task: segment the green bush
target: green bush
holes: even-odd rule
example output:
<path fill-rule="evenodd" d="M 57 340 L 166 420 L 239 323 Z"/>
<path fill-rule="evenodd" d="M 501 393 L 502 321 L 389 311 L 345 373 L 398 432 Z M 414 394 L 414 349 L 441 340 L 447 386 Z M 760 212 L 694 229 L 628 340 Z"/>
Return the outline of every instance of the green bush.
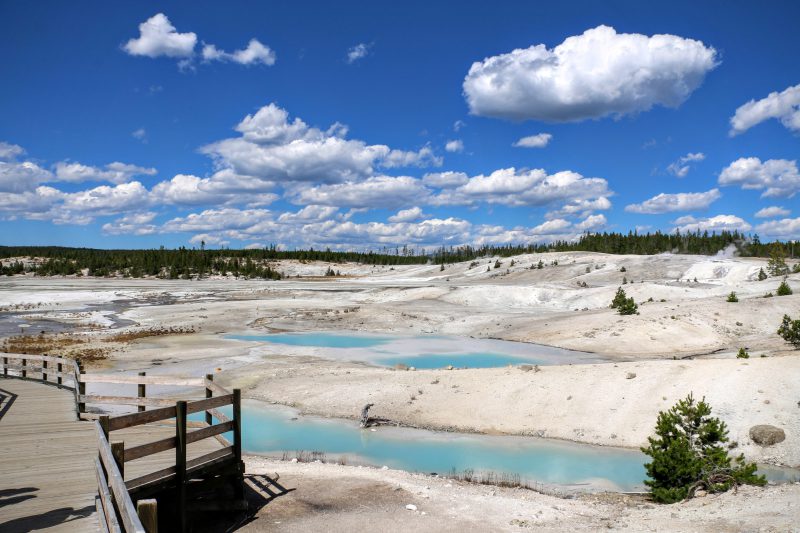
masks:
<path fill-rule="evenodd" d="M 750 356 L 746 349 L 744 348 L 740 348 L 737 355 L 737 358 L 748 359 Z"/>
<path fill-rule="evenodd" d="M 613 300 L 610 306 L 612 309 L 616 309 L 620 315 L 629 315 L 638 314 L 638 306 L 632 297 L 628 298 L 624 290 L 620 287 L 617 291 Z"/>
<path fill-rule="evenodd" d="M 643 482 L 649 487 L 654 500 L 661 503 L 672 503 L 693 497 L 695 491 L 701 488 L 709 492 L 723 492 L 739 484 L 765 485 L 766 479 L 756 474 L 757 467 L 756 463 L 746 463 L 742 454 L 733 458 L 729 457 L 725 444 L 729 440 L 726 425 L 720 419 L 710 416 L 712 408 L 703 400 L 696 403 L 690 393 L 687 398 L 680 401 L 668 411 L 659 413 L 655 429 L 655 436 L 648 438 L 649 445 L 640 449 L 652 459 L 645 466 L 648 479 Z"/>
<path fill-rule="evenodd" d="M 731 303 L 735 303 L 739 301 L 737 296 L 735 292 L 733 290 L 728 296 L 726 301 Z"/>
<path fill-rule="evenodd" d="M 777 295 L 780 296 L 792 295 L 793 293 L 792 289 L 791 289 L 786 280 L 785 278 L 778 288 L 776 292 Z"/>
<path fill-rule="evenodd" d="M 621 305 L 623 305 L 626 301 L 626 294 L 624 290 L 620 287 L 619 287 L 610 305 L 611 309 L 617 309 Z"/>
<path fill-rule="evenodd" d="M 792 320 L 788 315 L 784 315 L 781 326 L 778 328 L 777 333 L 787 342 L 793 344 L 796 348 L 800 348 L 800 320 Z"/>
<path fill-rule="evenodd" d="M 765 280 L 768 277 L 763 268 L 760 268 L 758 275 L 758 280 L 761 281 Z"/>

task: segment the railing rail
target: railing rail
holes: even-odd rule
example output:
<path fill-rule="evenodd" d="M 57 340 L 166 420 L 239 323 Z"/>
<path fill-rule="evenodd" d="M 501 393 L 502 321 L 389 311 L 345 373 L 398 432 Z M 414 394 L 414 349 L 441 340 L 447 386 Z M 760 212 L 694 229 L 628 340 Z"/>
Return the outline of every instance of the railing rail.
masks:
<path fill-rule="evenodd" d="M 38 381 L 73 390 L 78 419 L 95 418 L 98 444 L 98 457 L 94 464 L 98 487 L 96 505 L 103 529 L 112 532 L 150 532 L 141 523 L 157 524 L 156 500 L 139 499 L 136 507 L 133 495 L 151 489 L 175 486 L 178 529 L 186 531 L 186 484 L 192 477 L 225 469 L 241 477 L 244 468 L 241 459 L 241 394 L 239 388 L 231 392 L 215 383 L 211 374 L 203 378 L 172 376 L 106 374 L 85 374 L 80 362 L 65 358 L 45 355 L 2 354 L 3 377 Z M 163 423 L 175 418 L 175 435 L 125 449 L 124 442 L 115 442 L 110 438 L 114 431 L 158 422 Z M 175 464 L 125 481 L 125 463 L 175 449 Z M 200 399 L 178 400 L 172 398 L 146 397 L 147 385 L 202 388 Z M 137 397 L 87 394 L 86 385 L 96 383 L 137 385 Z M 115 416 L 99 415 L 86 412 L 86 404 L 131 405 L 138 411 Z M 187 445 L 213 437 L 223 448 L 187 460 Z M 202 412 L 204 416 L 204 422 L 187 420 L 188 415 Z M 232 416 L 228 417 L 217 408 L 231 406 Z M 233 433 L 233 442 L 228 441 L 223 434 Z M 234 483 L 237 497 L 244 496 Z"/>

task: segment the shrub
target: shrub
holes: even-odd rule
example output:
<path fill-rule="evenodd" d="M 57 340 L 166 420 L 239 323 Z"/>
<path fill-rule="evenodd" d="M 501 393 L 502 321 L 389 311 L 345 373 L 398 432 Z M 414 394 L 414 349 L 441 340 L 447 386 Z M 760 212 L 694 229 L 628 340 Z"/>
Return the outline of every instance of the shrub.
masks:
<path fill-rule="evenodd" d="M 619 271 L 624 273 L 625 271 L 626 273 L 626 267 L 624 266 L 622 266 Z"/>
<path fill-rule="evenodd" d="M 800 273 L 800 263 L 795 263 L 792 268 L 792 273 Z"/>
<path fill-rule="evenodd" d="M 784 315 L 781 325 L 778 329 L 777 332 L 785 341 L 792 344 L 796 348 L 800 348 L 800 320 L 792 320 L 788 315 Z"/>
<path fill-rule="evenodd" d="M 737 358 L 748 359 L 750 356 L 746 349 L 744 348 L 740 348 L 737 355 Z"/>
<path fill-rule="evenodd" d="M 764 298 L 772 298 L 774 296 L 772 292 L 767 292 L 766 294 L 765 292 Z"/>
<path fill-rule="evenodd" d="M 793 293 L 792 289 L 791 289 L 786 280 L 785 278 L 778 288 L 776 292 L 777 295 L 780 296 L 792 295 Z"/>
<path fill-rule="evenodd" d="M 610 307 L 613 309 L 615 309 L 626 302 L 626 294 L 624 290 L 620 287 L 619 287 L 612 301 Z"/>
<path fill-rule="evenodd" d="M 726 301 L 731 303 L 735 303 L 739 301 L 737 296 L 735 292 L 733 290 L 728 296 Z"/>
<path fill-rule="evenodd" d="M 502 262 L 498 259 L 498 261 L 497 259 L 494 265 L 494 268 L 497 269 L 501 267 L 502 266 Z"/>
<path fill-rule="evenodd" d="M 765 280 L 768 277 L 763 268 L 760 268 L 758 275 L 758 280 L 761 281 Z"/>
<path fill-rule="evenodd" d="M 613 300 L 610 306 L 612 309 L 616 309 L 620 315 L 630 315 L 637 314 L 638 310 L 638 307 L 633 298 L 628 298 L 621 286 L 617 291 Z"/>
<path fill-rule="evenodd" d="M 537 264 L 537 269 L 543 269 L 544 267 L 543 261 L 542 260 L 538 260 L 540 261 Z"/>
<path fill-rule="evenodd" d="M 765 485 L 766 479 L 756 474 L 757 467 L 756 463 L 746 463 L 742 454 L 733 458 L 729 457 L 725 444 L 729 440 L 726 425 L 720 419 L 710 416 L 712 408 L 703 400 L 696 403 L 691 393 L 686 399 L 680 401 L 668 411 L 659 413 L 655 429 L 655 436 L 648 438 L 649 445 L 640 449 L 653 460 L 645 465 L 648 478 L 644 483 L 649 487 L 654 500 L 661 503 L 672 503 L 693 497 L 696 490 L 702 488 L 709 492 L 723 492 L 740 484 Z"/>
<path fill-rule="evenodd" d="M 789 268 L 785 261 L 785 252 L 781 243 L 775 242 L 772 246 L 770 253 L 770 258 L 768 262 L 767 270 L 771 276 L 782 276 L 789 273 Z"/>

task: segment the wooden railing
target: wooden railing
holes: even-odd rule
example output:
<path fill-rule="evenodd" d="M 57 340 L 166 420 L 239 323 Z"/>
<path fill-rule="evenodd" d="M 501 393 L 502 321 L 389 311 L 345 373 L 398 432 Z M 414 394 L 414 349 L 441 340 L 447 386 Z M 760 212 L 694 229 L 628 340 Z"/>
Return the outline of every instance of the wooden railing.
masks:
<path fill-rule="evenodd" d="M 246 509 L 242 482 L 244 471 L 241 455 L 241 394 L 239 388 L 231 392 L 213 382 L 213 374 L 201 378 L 161 376 L 107 374 L 85 374 L 79 363 L 69 359 L 41 355 L 3 354 L 3 376 L 44 382 L 74 390 L 78 418 L 92 418 L 96 427 L 98 443 L 98 457 L 94 464 L 98 487 L 96 503 L 101 523 L 106 531 L 149 533 L 157 530 L 158 514 L 155 496 L 167 490 L 175 489 L 177 529 L 184 532 L 187 528 L 187 485 L 190 479 L 195 481 L 210 478 L 230 482 L 234 489 L 234 501 L 216 508 Z M 175 435 L 126 448 L 123 442 L 110 439 L 113 432 L 133 427 L 166 422 L 174 419 Z M 173 465 L 125 481 L 125 463 L 172 449 L 176 451 Z M 147 385 L 201 388 L 203 399 L 175 399 L 146 396 Z M 93 383 L 137 385 L 137 397 L 86 394 L 86 386 Z M 136 412 L 112 416 L 87 412 L 86 404 L 128 405 L 137 407 Z M 210 438 L 215 439 L 222 448 L 187 460 L 187 445 Z M 204 421 L 188 421 L 188 415 L 203 412 Z M 232 416 L 228 417 L 217 408 L 231 405 Z M 224 433 L 233 433 L 233 443 L 225 439 Z"/>

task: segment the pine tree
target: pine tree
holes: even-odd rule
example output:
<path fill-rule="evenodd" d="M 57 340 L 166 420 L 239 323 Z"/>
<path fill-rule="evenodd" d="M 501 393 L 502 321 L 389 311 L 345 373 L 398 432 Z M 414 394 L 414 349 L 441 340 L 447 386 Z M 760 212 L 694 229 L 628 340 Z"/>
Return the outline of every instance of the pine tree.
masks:
<path fill-rule="evenodd" d="M 758 280 L 761 281 L 765 280 L 768 277 L 763 268 L 760 268 L 758 275 Z"/>
<path fill-rule="evenodd" d="M 786 277 L 779 286 L 776 292 L 777 296 L 781 296 L 792 295 L 793 291 L 787 282 Z"/>
<path fill-rule="evenodd" d="M 785 261 L 785 252 L 781 243 L 775 242 L 772 246 L 770 252 L 770 258 L 768 262 L 767 270 L 771 276 L 784 276 L 789 274 L 789 268 Z"/>
<path fill-rule="evenodd" d="M 739 301 L 735 291 L 732 291 L 728 296 L 726 301 L 730 303 L 736 303 Z"/>
<path fill-rule="evenodd" d="M 757 464 L 745 462 L 743 455 L 731 458 L 723 445 L 728 442 L 728 432 L 725 423 L 711 415 L 711 407 L 703 400 L 697 403 L 690 393 L 687 398 L 680 401 L 668 411 L 659 413 L 655 429 L 655 436 L 648 438 L 649 445 L 640 449 L 653 460 L 645 465 L 648 478 L 644 483 L 650 488 L 653 500 L 663 503 L 672 503 L 693 497 L 695 490 L 702 488 L 709 492 L 723 492 L 739 484 L 765 485 L 766 479 L 756 473 Z"/>
<path fill-rule="evenodd" d="M 787 342 L 792 344 L 796 348 L 800 348 L 800 320 L 792 320 L 788 315 L 784 315 L 781 325 L 777 331 L 778 334 Z"/>

